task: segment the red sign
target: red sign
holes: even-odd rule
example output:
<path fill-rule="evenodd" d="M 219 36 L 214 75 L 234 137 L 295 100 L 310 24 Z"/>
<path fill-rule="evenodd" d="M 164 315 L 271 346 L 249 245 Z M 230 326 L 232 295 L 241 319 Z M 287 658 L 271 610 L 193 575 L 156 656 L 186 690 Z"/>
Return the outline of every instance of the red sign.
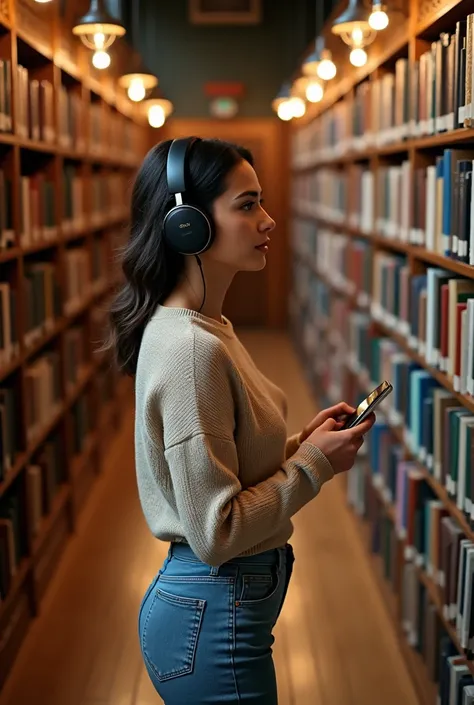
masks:
<path fill-rule="evenodd" d="M 211 97 L 241 97 L 244 93 L 244 84 L 239 81 L 209 81 L 204 84 L 204 95 Z"/>

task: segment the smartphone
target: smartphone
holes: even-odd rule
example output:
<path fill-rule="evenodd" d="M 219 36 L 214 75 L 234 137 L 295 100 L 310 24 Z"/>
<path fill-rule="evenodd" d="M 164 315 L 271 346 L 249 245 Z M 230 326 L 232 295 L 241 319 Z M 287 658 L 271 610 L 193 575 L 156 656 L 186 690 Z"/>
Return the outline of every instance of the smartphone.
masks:
<path fill-rule="evenodd" d="M 377 405 L 391 393 L 393 389 L 392 385 L 387 381 L 383 381 L 380 385 L 373 390 L 358 406 L 355 412 L 347 417 L 341 430 L 351 428 L 359 424 L 375 409 Z"/>

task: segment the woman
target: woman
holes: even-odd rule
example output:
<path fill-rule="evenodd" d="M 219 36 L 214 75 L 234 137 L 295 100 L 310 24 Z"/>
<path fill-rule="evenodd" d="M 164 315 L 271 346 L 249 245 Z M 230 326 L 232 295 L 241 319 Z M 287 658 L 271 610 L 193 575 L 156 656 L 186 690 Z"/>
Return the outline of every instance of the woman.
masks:
<path fill-rule="evenodd" d="M 262 191 L 248 150 L 222 141 L 190 139 L 159 143 L 148 153 L 137 176 L 132 196 L 131 237 L 122 257 L 126 283 L 113 304 L 111 315 L 114 347 L 120 369 L 136 377 L 135 455 L 139 494 L 146 520 L 155 537 L 170 543 L 168 556 L 143 598 L 139 616 L 140 645 L 149 676 L 166 705 L 245 704 L 277 705 L 276 682 L 271 652 L 273 627 L 281 610 L 291 574 L 293 555 L 288 541 L 292 533 L 291 517 L 320 492 L 322 485 L 336 473 L 349 470 L 374 417 L 352 430 L 341 430 L 340 417 L 353 411 L 345 402 L 319 413 L 299 435 L 286 439 L 286 397 L 257 368 L 235 334 L 231 322 L 222 315 L 223 300 L 236 272 L 261 270 L 265 265 L 270 233 L 276 224 L 263 208 Z"/>

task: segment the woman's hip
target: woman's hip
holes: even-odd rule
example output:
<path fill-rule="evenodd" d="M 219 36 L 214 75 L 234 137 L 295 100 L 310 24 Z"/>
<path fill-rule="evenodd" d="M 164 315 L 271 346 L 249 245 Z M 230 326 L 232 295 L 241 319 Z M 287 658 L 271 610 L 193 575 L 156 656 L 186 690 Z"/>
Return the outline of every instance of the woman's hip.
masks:
<path fill-rule="evenodd" d="M 276 705 L 276 690 L 271 651 L 273 640 L 272 631 L 283 605 L 292 571 L 293 553 L 290 545 L 257 555 L 238 558 L 215 569 L 199 561 L 187 544 L 173 544 L 161 569 L 147 591 L 141 605 L 139 619 L 140 644 L 147 669 L 155 686 L 167 705 L 243 702 Z"/>

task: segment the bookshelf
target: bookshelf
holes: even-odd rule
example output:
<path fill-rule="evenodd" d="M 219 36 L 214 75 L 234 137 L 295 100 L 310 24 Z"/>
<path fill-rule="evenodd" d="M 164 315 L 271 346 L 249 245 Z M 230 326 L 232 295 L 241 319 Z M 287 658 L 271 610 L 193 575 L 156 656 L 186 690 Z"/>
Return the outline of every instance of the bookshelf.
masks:
<path fill-rule="evenodd" d="M 131 385 L 119 378 L 108 356 L 97 352 L 103 335 L 108 299 L 121 278 L 114 255 L 126 235 L 128 195 L 134 172 L 149 146 L 150 135 L 138 111 L 116 87 L 118 73 L 133 57 L 125 44 L 114 48 L 113 65 L 104 75 L 91 67 L 89 54 L 71 34 L 69 17 L 59 16 L 59 3 L 43 5 L 25 0 L 0 1 L 0 690 L 32 621 L 40 609 L 45 592 L 99 471 L 105 451 L 131 401 Z"/>
<path fill-rule="evenodd" d="M 474 702 L 450 693 L 474 683 L 474 620 L 474 562 L 466 557 L 474 544 L 474 191 L 471 180 L 474 160 L 474 94 L 472 56 L 474 49 L 474 17 L 471 5 L 465 1 L 408 0 L 405 19 L 397 22 L 370 48 L 368 65 L 360 69 L 339 65 L 339 77 L 327 85 L 324 98 L 291 126 L 292 281 L 290 316 L 293 337 L 309 381 L 321 406 L 345 399 L 354 405 L 384 378 L 393 381 L 394 393 L 386 400 L 353 470 L 344 478 L 348 502 L 393 624 L 422 705 Z"/>

